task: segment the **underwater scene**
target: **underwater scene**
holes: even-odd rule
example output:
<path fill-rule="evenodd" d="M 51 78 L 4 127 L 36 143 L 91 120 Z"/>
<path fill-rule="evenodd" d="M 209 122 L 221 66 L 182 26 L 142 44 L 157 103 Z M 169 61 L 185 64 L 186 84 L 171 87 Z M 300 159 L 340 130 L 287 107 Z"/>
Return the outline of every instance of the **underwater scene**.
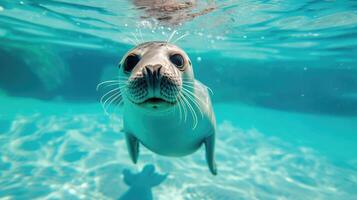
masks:
<path fill-rule="evenodd" d="M 311 0 L 136 0 L 0 0 L 0 200 L 60 199 L 121 200 L 357 200 L 357 1 Z"/>

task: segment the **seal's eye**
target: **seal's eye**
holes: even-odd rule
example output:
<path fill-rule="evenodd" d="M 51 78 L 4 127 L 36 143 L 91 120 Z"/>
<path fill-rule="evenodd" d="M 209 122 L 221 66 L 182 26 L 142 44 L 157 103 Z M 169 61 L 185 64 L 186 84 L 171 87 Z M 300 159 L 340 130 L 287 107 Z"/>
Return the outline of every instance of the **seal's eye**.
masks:
<path fill-rule="evenodd" d="M 135 54 L 132 54 L 128 56 L 125 60 L 123 65 L 124 67 L 124 71 L 127 72 L 131 72 L 133 69 L 137 64 L 140 60 L 140 57 L 139 56 Z"/>
<path fill-rule="evenodd" d="M 172 55 L 170 56 L 170 60 L 176 67 L 180 69 L 184 67 L 184 60 L 182 56 L 183 55 L 177 54 Z"/>

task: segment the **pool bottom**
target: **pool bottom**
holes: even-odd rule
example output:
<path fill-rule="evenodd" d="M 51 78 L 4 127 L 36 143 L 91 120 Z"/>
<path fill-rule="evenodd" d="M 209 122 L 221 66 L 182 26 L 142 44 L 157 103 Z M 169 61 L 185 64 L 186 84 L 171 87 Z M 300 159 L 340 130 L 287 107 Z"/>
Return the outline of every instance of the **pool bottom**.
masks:
<path fill-rule="evenodd" d="M 159 156 L 141 146 L 141 154 L 137 165 L 132 164 L 127 153 L 123 135 L 120 131 L 122 127 L 122 119 L 120 115 L 109 118 L 100 113 L 92 112 L 88 113 L 78 112 L 72 107 L 72 112 L 65 114 L 42 113 L 32 114 L 18 114 L 1 118 L 0 133 L 0 199 L 128 199 L 128 191 L 134 188 L 123 181 L 125 170 L 137 175 L 144 167 L 155 165 L 156 173 L 168 176 L 164 180 L 153 187 L 149 181 L 152 177 L 152 173 L 143 173 L 141 177 L 136 176 L 132 178 L 132 182 L 142 183 L 147 192 L 136 194 L 143 194 L 140 199 L 150 199 L 150 191 L 155 199 L 188 199 L 216 199 L 220 200 L 239 199 L 357 199 L 355 188 L 357 184 L 357 170 L 349 165 L 332 163 L 329 157 L 322 154 L 316 149 L 298 145 L 290 141 L 262 132 L 256 128 L 242 128 L 236 121 L 222 114 L 227 113 L 228 105 L 216 105 L 216 112 L 219 119 L 217 135 L 216 157 L 219 171 L 217 176 L 212 176 L 209 172 L 205 162 L 203 149 L 189 156 L 181 158 L 171 158 Z M 62 113 L 63 109 L 52 105 L 52 109 Z"/>

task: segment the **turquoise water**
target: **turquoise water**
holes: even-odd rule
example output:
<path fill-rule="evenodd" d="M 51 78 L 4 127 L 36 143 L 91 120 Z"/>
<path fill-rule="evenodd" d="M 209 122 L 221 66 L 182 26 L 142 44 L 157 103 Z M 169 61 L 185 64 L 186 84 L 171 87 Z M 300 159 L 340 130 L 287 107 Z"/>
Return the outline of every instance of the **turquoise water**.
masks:
<path fill-rule="evenodd" d="M 352 200 L 357 198 L 357 1 L 257 1 L 247 0 L 201 1 L 189 7 L 165 12 L 154 7 L 135 4 L 131 1 L 82 1 L 50 0 L 22 1 L 0 0 L 0 199 L 133 199 L 185 200 L 208 199 L 212 200 L 261 199 L 321 199 Z M 174 39 L 187 35 L 175 43 L 188 53 L 193 63 L 196 78 L 213 90 L 212 100 L 217 119 L 216 157 L 218 168 L 218 176 L 212 176 L 207 169 L 203 148 L 191 155 L 180 158 L 170 158 L 157 155 L 141 146 L 141 153 L 138 164 L 134 165 L 129 159 L 122 131 L 122 110 L 120 106 L 109 115 L 105 114 L 99 102 L 102 94 L 96 90 L 97 83 L 116 77 L 118 63 L 126 51 L 142 41 L 167 40 L 175 29 Z"/>

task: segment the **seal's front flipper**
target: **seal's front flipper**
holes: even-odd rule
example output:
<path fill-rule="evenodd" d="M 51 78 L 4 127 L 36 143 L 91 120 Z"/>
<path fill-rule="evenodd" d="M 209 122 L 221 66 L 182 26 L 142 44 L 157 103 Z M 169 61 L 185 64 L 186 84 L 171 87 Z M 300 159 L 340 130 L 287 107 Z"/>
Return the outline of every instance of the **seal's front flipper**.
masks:
<path fill-rule="evenodd" d="M 132 161 L 136 164 L 137 162 L 139 151 L 139 142 L 137 138 L 131 134 L 129 133 L 125 133 L 126 141 L 128 152 L 130 156 Z"/>
<path fill-rule="evenodd" d="M 206 153 L 206 159 L 208 166 L 210 170 L 213 175 L 217 175 L 217 170 L 215 161 L 214 156 L 215 138 L 215 134 L 212 134 L 212 135 L 206 138 L 205 139 L 204 141 Z"/>

